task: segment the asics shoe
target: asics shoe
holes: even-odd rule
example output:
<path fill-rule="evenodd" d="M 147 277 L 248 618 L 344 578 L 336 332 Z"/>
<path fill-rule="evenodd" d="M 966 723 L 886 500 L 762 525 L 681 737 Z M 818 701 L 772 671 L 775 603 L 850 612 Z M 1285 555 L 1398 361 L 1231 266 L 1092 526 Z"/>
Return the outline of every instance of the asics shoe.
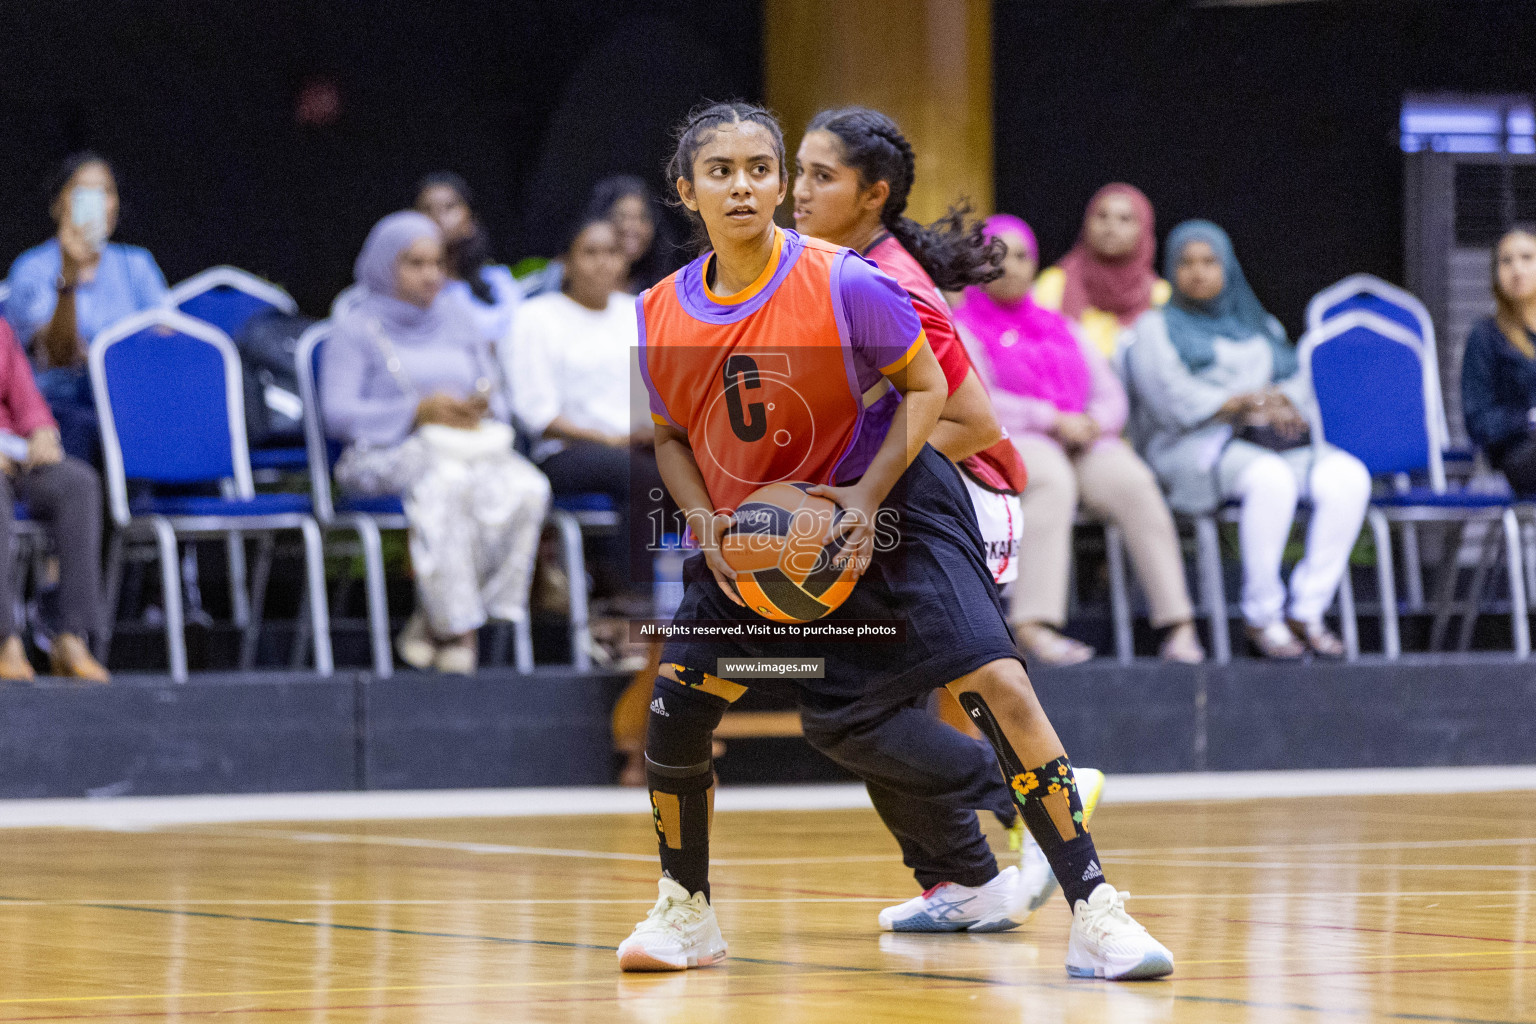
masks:
<path fill-rule="evenodd" d="M 691 895 L 671 878 L 663 877 L 659 883 L 659 899 L 645 919 L 637 924 L 633 932 L 617 949 L 621 971 L 676 971 L 712 965 L 726 958 L 727 946 L 720 932 L 714 911 L 701 891 Z"/>
<path fill-rule="evenodd" d="M 900 905 L 882 910 L 878 916 L 881 930 L 900 932 L 1001 932 L 1019 927 L 1026 917 L 1021 900 L 1018 868 L 1010 866 L 982 887 L 971 887 L 949 882 L 939 883 L 922 894 Z"/>
<path fill-rule="evenodd" d="M 1126 912 L 1124 900 L 1130 894 L 1118 891 L 1107 883 L 1100 883 L 1086 900 L 1076 901 L 1066 960 L 1066 970 L 1071 977 L 1134 980 L 1157 978 L 1173 973 L 1174 965 L 1172 954 Z"/>
<path fill-rule="evenodd" d="M 1058 882 L 1044 853 L 1025 827 L 1021 813 L 1009 830 L 1010 849 L 1019 852 L 1020 888 L 1027 898 L 1025 915 L 1032 915 L 1049 901 L 1058 888 Z M 1083 823 L 1085 830 L 1105 787 L 1105 773 L 1093 768 L 1074 769 L 1083 808 Z"/>

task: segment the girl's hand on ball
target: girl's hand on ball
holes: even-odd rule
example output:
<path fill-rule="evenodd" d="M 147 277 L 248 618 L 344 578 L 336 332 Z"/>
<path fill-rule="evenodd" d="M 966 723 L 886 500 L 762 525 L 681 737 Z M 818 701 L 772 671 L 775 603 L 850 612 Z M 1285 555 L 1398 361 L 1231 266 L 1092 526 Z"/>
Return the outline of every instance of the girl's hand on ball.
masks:
<path fill-rule="evenodd" d="M 818 485 L 808 489 L 806 493 L 819 496 L 832 501 L 844 510 L 843 516 L 834 524 L 829 526 L 824 543 L 831 543 L 841 535 L 846 556 L 850 557 L 856 578 L 866 570 L 872 555 L 875 533 L 875 518 L 879 503 L 857 485 L 839 487 Z"/>
<path fill-rule="evenodd" d="M 688 516 L 689 526 L 697 540 L 708 565 L 721 589 L 730 600 L 739 606 L 745 607 L 745 603 L 739 595 L 734 584 L 737 574 L 725 559 L 720 549 L 720 537 L 734 522 L 734 517 L 727 515 L 712 514 L 705 512 L 697 512 Z"/>

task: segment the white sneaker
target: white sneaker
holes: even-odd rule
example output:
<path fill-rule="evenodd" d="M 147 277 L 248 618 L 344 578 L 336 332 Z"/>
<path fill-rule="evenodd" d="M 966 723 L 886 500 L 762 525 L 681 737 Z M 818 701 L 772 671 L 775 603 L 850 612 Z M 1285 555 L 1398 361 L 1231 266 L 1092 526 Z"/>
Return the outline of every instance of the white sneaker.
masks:
<path fill-rule="evenodd" d="M 726 958 L 727 946 L 720 932 L 714 911 L 701 891 L 691 895 L 671 878 L 664 877 L 659 880 L 659 899 L 647 916 L 617 949 L 621 971 L 676 971 L 712 965 Z"/>
<path fill-rule="evenodd" d="M 1066 970 L 1070 976 L 1111 980 L 1135 980 L 1162 977 L 1174 971 L 1173 955 L 1126 912 L 1124 902 L 1129 894 L 1117 891 L 1111 884 L 1101 882 L 1086 900 L 1078 900 L 1075 906 L 1066 961 Z"/>
<path fill-rule="evenodd" d="M 1048 902 L 1059 886 L 1049 862 L 1038 844 L 1024 826 L 1021 814 L 1010 829 L 1010 848 L 1019 851 L 1020 886 L 1022 893 L 1027 895 L 1026 915 L 1031 916 Z M 1096 768 L 1074 769 L 1083 810 L 1083 824 L 1085 829 L 1102 795 L 1105 784 L 1105 774 Z"/>
<path fill-rule="evenodd" d="M 1017 867 L 1010 866 L 982 887 L 971 887 L 949 882 L 940 883 L 901 905 L 884 909 L 878 914 L 881 930 L 901 932 L 1001 932 L 1019 927 L 1025 919 Z"/>

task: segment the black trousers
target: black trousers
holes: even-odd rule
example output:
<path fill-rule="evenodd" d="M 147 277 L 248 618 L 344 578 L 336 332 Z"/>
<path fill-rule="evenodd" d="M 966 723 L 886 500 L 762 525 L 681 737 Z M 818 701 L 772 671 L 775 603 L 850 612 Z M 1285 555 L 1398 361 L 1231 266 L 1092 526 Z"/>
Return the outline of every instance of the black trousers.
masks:
<path fill-rule="evenodd" d="M 1514 442 L 1507 447 L 1498 461 L 1498 466 L 1505 474 L 1514 492 L 1518 495 L 1525 496 L 1536 495 L 1536 430 Z"/>
<path fill-rule="evenodd" d="M 99 476 L 87 463 L 70 456 L 57 464 L 18 472 L 13 478 L 0 474 L 0 638 L 17 634 L 20 625 L 16 620 L 17 580 L 14 503 L 18 498 L 26 503 L 32 519 L 44 524 L 54 543 L 60 566 L 59 605 L 61 630 L 86 638 L 102 629 L 101 572 L 102 494 Z"/>
<path fill-rule="evenodd" d="M 597 493 L 608 495 L 620 517 L 617 538 L 594 538 L 588 543 L 589 565 L 601 590 L 643 592 L 653 583 L 653 551 L 661 538 L 652 536 L 654 522 L 672 520 L 664 515 L 671 502 L 662 484 L 653 449 L 632 447 L 620 448 L 593 442 L 566 442 L 565 448 L 540 462 L 555 496 Z"/>

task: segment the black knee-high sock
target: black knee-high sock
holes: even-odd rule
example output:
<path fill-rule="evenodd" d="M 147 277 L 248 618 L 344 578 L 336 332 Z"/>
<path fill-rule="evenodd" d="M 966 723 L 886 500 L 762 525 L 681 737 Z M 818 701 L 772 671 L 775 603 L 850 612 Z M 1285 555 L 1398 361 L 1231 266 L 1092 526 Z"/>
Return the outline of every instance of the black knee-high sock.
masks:
<path fill-rule="evenodd" d="M 958 697 L 967 712 L 992 743 L 1004 775 L 1020 807 L 1026 826 L 1045 854 L 1070 906 L 1087 899 L 1095 887 L 1106 880 L 1092 839 L 1085 827 L 1082 804 L 1069 759 L 1064 755 L 1043 766 L 1026 770 L 985 702 L 978 694 L 967 692 Z"/>
<path fill-rule="evenodd" d="M 657 678 L 648 724 L 646 755 L 647 778 L 663 872 L 692 894 L 700 891 L 709 899 L 709 844 L 714 802 L 714 779 L 711 754 L 712 734 L 731 702 L 746 689 L 709 675 L 673 666 L 681 681 Z"/>

